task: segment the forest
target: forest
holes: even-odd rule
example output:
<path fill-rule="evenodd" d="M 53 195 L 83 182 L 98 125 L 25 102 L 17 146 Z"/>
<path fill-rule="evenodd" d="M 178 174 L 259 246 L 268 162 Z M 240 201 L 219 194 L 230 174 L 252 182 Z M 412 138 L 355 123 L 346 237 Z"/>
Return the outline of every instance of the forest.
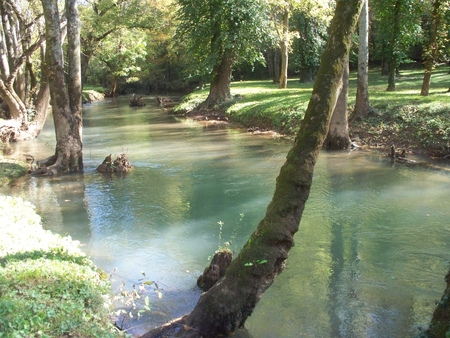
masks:
<path fill-rule="evenodd" d="M 218 281 L 203 293 L 190 313 L 142 335 L 146 338 L 176 335 L 183 337 L 214 337 L 233 333 L 243 327 L 265 292 L 284 270 L 311 190 L 314 170 L 321 149 L 340 150 L 360 147 L 350 138 L 349 123 L 360 123 L 379 114 L 370 104 L 369 69 L 376 68 L 380 73 L 386 92 L 396 92 L 401 71 L 409 67 L 422 71 L 420 97 L 429 97 L 434 73 L 448 64 L 449 5 L 447 1 L 386 0 L 286 1 L 258 0 L 141 1 L 113 0 L 59 2 L 55 0 L 27 1 L 0 0 L 1 24 L 0 47 L 0 91 L 1 103 L 0 136 L 6 150 L 9 144 L 38 138 L 50 114 L 53 119 L 56 141 L 54 154 L 38 161 L 30 170 L 31 175 L 50 178 L 63 174 L 83 173 L 85 165 L 83 149 L 83 105 L 90 103 L 82 90 L 97 89 L 107 98 L 136 95 L 149 96 L 191 94 L 174 112 L 181 115 L 200 114 L 207 117 L 228 114 L 227 108 L 241 99 L 229 88 L 255 80 L 268 80 L 281 93 L 305 83 L 312 87 L 300 119 L 292 118 L 282 123 L 295 139 L 276 180 L 274 193 L 263 217 L 236 257 L 219 270 L 213 258 L 210 268 Z M 6 243 L 2 258 L 9 270 L 2 267 L 2 283 L 15 278 L 14 273 L 18 268 L 12 265 L 23 260 L 39 260 L 54 256 L 54 260 L 72 262 L 96 270 L 79 252 L 68 253 L 57 240 L 55 246 L 50 245 L 44 254 L 38 247 L 33 253 L 9 252 Z M 446 337 L 450 333 L 448 287 L 435 310 L 429 327 L 423 334 L 433 337 Z M 91 310 L 87 323 L 93 318 L 113 332 L 103 318 L 96 318 L 94 305 L 101 308 L 101 297 L 88 287 L 83 304 Z M 45 331 L 45 321 L 57 315 L 46 312 L 46 320 L 36 314 L 32 323 L 15 322 L 25 336 L 36 326 L 38 335 Z M 448 130 L 439 126 L 436 135 L 442 135 L 439 151 L 432 152 L 444 158 L 449 155 Z M 353 72 L 356 85 L 354 106 L 349 110 L 349 80 Z M 392 145 L 390 159 L 404 159 L 406 150 L 400 152 Z M 102 334 L 95 325 L 78 334 L 87 336 Z M 96 279 L 99 293 L 106 291 L 100 276 L 85 279 Z M 6 319 L 14 313 L 4 303 L 0 308 Z M 0 321 L 0 329 L 6 329 L 8 320 Z"/>

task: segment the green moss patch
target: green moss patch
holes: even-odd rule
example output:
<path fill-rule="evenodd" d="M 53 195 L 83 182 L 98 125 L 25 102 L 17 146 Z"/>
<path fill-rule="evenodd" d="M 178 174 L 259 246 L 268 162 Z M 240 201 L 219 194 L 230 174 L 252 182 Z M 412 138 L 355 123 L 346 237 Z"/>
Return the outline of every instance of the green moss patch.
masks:
<path fill-rule="evenodd" d="M 5 185 L 9 183 L 15 179 L 24 175 L 27 173 L 28 169 L 25 163 L 10 161 L 8 161 L 0 159 L 0 186 Z"/>

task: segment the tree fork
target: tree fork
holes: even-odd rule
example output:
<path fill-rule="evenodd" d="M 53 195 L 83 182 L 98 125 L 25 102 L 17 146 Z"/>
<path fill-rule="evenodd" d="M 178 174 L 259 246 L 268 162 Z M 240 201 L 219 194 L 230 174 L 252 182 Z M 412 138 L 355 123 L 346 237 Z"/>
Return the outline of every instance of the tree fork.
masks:
<path fill-rule="evenodd" d="M 237 257 L 231 264 L 226 273 L 210 290 L 202 294 L 197 305 L 190 314 L 147 333 L 142 338 L 160 337 L 175 334 L 179 337 L 216 337 L 220 334 L 228 334 L 243 326 L 246 320 L 266 290 L 284 269 L 289 251 L 294 244 L 294 234 L 298 231 L 300 221 L 311 187 L 314 167 L 321 147 L 327 134 L 332 113 L 335 106 L 339 89 L 353 34 L 362 4 L 362 0 L 338 0 L 334 17 L 330 26 L 330 34 L 323 55 L 309 104 L 292 149 L 290 151 L 277 179 L 276 186 L 273 198 L 267 209 L 266 214 Z"/>

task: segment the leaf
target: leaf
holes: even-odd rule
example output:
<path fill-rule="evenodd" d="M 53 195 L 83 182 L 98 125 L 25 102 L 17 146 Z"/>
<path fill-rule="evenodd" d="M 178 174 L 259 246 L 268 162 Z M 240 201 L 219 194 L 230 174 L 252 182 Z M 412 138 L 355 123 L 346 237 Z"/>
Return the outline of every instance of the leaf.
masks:
<path fill-rule="evenodd" d="M 248 267 L 249 266 L 253 266 L 253 262 L 249 262 L 247 263 L 246 263 L 243 265 Z"/>
<path fill-rule="evenodd" d="M 268 260 L 265 259 L 257 261 L 258 264 L 264 264 L 268 262 L 266 261 Z"/>

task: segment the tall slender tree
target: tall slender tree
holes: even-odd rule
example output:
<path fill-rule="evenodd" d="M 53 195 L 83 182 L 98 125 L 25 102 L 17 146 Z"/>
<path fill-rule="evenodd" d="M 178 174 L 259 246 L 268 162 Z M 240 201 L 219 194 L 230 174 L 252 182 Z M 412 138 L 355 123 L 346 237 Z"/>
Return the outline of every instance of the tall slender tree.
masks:
<path fill-rule="evenodd" d="M 314 166 L 327 133 L 330 120 L 338 96 L 344 70 L 346 66 L 352 38 L 363 0 L 338 0 L 334 18 L 330 27 L 330 36 L 327 42 L 309 104 L 293 147 L 289 152 L 278 177 L 273 198 L 267 209 L 266 214 L 237 257 L 233 261 L 222 278 L 208 291 L 203 294 L 193 311 L 187 316 L 142 336 L 141 338 L 160 337 L 176 328 L 178 337 L 216 337 L 221 334 L 228 334 L 243 326 L 246 320 L 267 289 L 284 269 L 289 252 L 294 244 L 294 235 L 298 230 L 303 211 L 311 188 Z"/>
<path fill-rule="evenodd" d="M 371 9 L 374 13 L 374 21 L 376 29 L 376 45 L 375 49 L 379 54 L 379 58 L 385 61 L 388 67 L 388 84 L 387 91 L 396 91 L 396 77 L 399 65 L 406 59 L 408 49 L 414 44 L 419 41 L 421 37 L 420 16 L 423 6 L 423 2 L 419 0 L 372 0 L 372 4 Z"/>
<path fill-rule="evenodd" d="M 57 0 L 41 0 L 45 19 L 46 42 L 48 50 L 48 61 L 46 65 L 49 76 L 49 83 L 51 95 L 51 102 L 56 135 L 56 147 L 55 154 L 49 158 L 39 162 L 42 167 L 37 173 L 50 175 L 59 173 L 83 172 L 82 141 L 81 94 L 80 38 L 80 25 L 76 0 L 66 0 L 67 33 L 68 45 L 67 51 L 68 69 L 64 67 L 62 43 L 60 25 L 61 20 Z"/>
<path fill-rule="evenodd" d="M 357 84 L 357 89 L 355 105 L 351 118 L 352 119 L 365 117 L 370 112 L 369 92 L 368 88 L 369 72 L 369 4 L 369 0 L 364 0 L 359 20 L 358 53 L 358 61 Z"/>
<path fill-rule="evenodd" d="M 440 35 L 446 36 L 445 32 L 442 32 L 443 30 L 442 24 L 445 13 L 448 9 L 448 1 L 442 0 L 434 0 L 432 7 L 431 19 L 431 23 L 428 34 L 429 38 L 426 45 L 424 49 L 424 63 L 425 67 L 424 76 L 422 84 L 421 91 L 420 95 L 424 96 L 428 96 L 431 80 L 431 74 L 436 62 L 437 57 L 439 49 L 440 41 Z"/>
<path fill-rule="evenodd" d="M 349 70 L 349 65 L 347 60 L 347 64 L 344 69 L 339 96 L 331 118 L 328 134 L 324 143 L 324 147 L 329 150 L 339 150 L 348 149 L 351 144 L 349 133 L 348 120 L 348 112 L 347 108 L 348 104 L 348 92 Z"/>

